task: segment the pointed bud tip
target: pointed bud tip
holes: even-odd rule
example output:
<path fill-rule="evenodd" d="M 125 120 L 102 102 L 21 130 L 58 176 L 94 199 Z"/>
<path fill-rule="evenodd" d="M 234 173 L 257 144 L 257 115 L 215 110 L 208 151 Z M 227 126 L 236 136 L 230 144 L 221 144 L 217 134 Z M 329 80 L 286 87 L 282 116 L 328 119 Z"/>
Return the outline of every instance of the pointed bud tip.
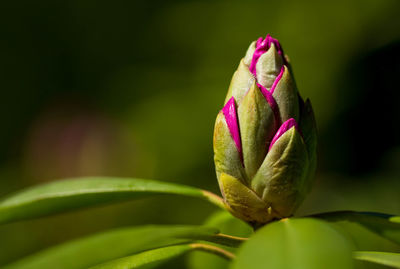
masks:
<path fill-rule="evenodd" d="M 257 41 L 256 46 L 256 51 L 258 48 L 258 50 L 266 52 L 271 46 L 271 44 L 274 44 L 279 54 L 283 55 L 283 51 L 281 46 L 278 40 L 274 38 L 269 34 L 268 33 L 264 40 L 261 36 Z"/>
<path fill-rule="evenodd" d="M 286 62 L 282 48 L 278 40 L 274 38 L 269 34 L 268 33 L 264 40 L 261 36 L 258 40 L 257 40 L 255 49 L 252 60 L 250 64 L 249 69 L 251 73 L 256 76 L 256 65 L 261 55 L 268 51 L 271 46 L 273 43 L 275 47 L 278 52 L 282 57 L 282 58 L 285 64 Z"/>
<path fill-rule="evenodd" d="M 282 124 L 276 133 L 271 142 L 269 147 L 268 151 L 272 148 L 276 141 L 285 133 L 293 127 L 295 127 L 296 130 L 299 130 L 298 124 L 294 118 L 290 118 Z"/>
<path fill-rule="evenodd" d="M 222 109 L 228 128 L 232 137 L 241 156 L 242 156 L 242 152 L 240 134 L 239 130 L 237 114 L 235 100 L 232 96 Z"/>

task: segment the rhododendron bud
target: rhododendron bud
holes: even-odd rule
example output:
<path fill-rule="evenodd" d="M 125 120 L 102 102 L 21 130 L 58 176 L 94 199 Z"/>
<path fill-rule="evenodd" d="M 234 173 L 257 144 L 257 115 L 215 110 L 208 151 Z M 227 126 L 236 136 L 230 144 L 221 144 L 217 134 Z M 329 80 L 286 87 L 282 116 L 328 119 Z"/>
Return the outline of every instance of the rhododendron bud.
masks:
<path fill-rule="evenodd" d="M 233 76 L 224 105 L 217 117 L 214 133 L 214 158 L 219 185 L 226 204 L 232 214 L 256 226 L 266 223 L 272 220 L 291 216 L 302 201 L 312 185 L 316 164 L 316 126 L 311 104 L 308 100 L 304 102 L 297 91 L 295 83 L 280 43 L 269 35 L 265 39 L 261 38 L 251 44 L 245 56 L 240 62 L 239 66 Z"/>

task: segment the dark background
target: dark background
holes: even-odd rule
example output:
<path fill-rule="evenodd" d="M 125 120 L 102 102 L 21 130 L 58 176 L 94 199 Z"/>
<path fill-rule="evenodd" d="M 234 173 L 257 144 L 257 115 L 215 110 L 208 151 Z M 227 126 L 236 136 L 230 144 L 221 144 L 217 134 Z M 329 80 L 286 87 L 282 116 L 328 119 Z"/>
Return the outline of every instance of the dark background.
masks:
<path fill-rule="evenodd" d="M 5 1 L 0 4 L 0 150 L 0 192 L 2 196 L 24 187 L 60 178 L 90 175 L 125 176 L 148 178 L 187 184 L 218 192 L 213 163 L 212 138 L 214 120 L 222 104 L 232 75 L 250 42 L 269 33 L 278 38 L 291 61 L 299 91 L 313 103 L 319 129 L 319 162 L 316 186 L 299 211 L 299 215 L 330 210 L 349 209 L 400 214 L 400 113 L 399 109 L 400 91 L 400 4 L 399 0 L 273 1 L 76 1 Z M 113 227 L 151 223 L 169 223 L 194 224 L 202 222 L 215 208 L 203 202 L 188 198 L 158 197 L 13 224 L 0 226 L 0 265 L 60 242 Z"/>

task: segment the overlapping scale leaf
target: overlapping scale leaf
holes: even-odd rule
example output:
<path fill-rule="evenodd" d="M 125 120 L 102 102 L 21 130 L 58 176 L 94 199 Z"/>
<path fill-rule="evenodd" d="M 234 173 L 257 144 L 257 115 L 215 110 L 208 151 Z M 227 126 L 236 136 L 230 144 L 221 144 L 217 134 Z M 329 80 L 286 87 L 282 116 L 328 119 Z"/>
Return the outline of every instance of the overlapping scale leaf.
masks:
<path fill-rule="evenodd" d="M 267 153 L 268 146 L 274 134 L 277 124 L 272 109 L 255 83 L 254 83 L 242 101 L 238 109 L 238 113 L 240 132 L 242 139 L 242 148 L 244 165 L 248 180 L 254 176 L 264 159 Z"/>
<path fill-rule="evenodd" d="M 231 135 L 224 116 L 222 112 L 220 112 L 217 117 L 214 129 L 214 139 L 213 143 L 214 147 L 214 160 L 217 174 L 217 178 L 220 179 L 221 173 L 229 174 L 234 177 L 242 181 L 242 182 L 246 182 L 246 178 L 245 173 L 240 154 L 234 141 Z"/>
<path fill-rule="evenodd" d="M 254 76 L 251 73 L 248 68 L 243 59 L 242 58 L 239 65 L 232 78 L 224 104 L 225 103 L 227 103 L 229 99 L 233 96 L 238 104 L 239 104 L 244 96 L 253 84 L 255 80 Z"/>
<path fill-rule="evenodd" d="M 317 146 L 317 132 L 315 118 L 311 103 L 308 98 L 304 104 L 301 101 L 301 114 L 299 126 L 306 146 L 309 158 L 309 167 L 308 172 L 307 179 L 310 183 L 308 185 L 310 190 L 311 188 L 317 164 L 317 152 L 316 154 Z"/>
<path fill-rule="evenodd" d="M 298 96 L 294 81 L 287 66 L 284 66 L 284 70 L 283 74 L 281 78 L 277 83 L 272 95 L 275 99 L 277 103 L 280 112 L 281 122 L 284 122 L 290 118 L 294 118 L 298 123 L 299 119 L 299 103 Z"/>
<path fill-rule="evenodd" d="M 282 55 L 279 54 L 274 44 L 272 42 L 271 45 L 267 52 L 261 55 L 256 65 L 257 75 L 257 81 L 262 85 L 267 88 L 271 88 L 283 65 L 283 60 Z"/>
<path fill-rule="evenodd" d="M 308 155 L 306 147 L 300 134 L 294 126 L 277 140 L 269 152 L 263 163 L 252 181 L 252 187 L 263 200 L 272 207 L 273 210 L 283 217 L 292 215 L 292 214 L 304 197 L 306 189 L 305 182 L 305 178 L 307 174 L 308 164 Z"/>
<path fill-rule="evenodd" d="M 251 222 L 265 223 L 269 221 L 274 217 L 269 214 L 267 214 L 269 207 L 256 193 L 246 186 L 239 180 L 227 174 L 221 173 L 220 180 L 221 190 L 223 190 L 224 199 L 229 206 L 231 213 L 235 216 L 241 219 L 253 223 Z"/>

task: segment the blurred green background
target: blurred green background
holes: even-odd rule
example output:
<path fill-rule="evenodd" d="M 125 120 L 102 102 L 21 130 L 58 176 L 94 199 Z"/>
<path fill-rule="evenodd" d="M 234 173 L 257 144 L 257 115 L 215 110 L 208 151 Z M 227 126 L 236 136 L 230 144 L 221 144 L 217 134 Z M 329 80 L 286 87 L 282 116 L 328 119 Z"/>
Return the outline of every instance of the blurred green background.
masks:
<path fill-rule="evenodd" d="M 270 33 L 280 41 L 292 64 L 298 87 L 303 97 L 310 98 L 313 104 L 319 129 L 319 164 L 315 188 L 299 210 L 300 215 L 331 210 L 349 209 L 400 214 L 400 113 L 398 104 L 400 97 L 398 80 L 400 76 L 400 4 L 399 0 L 273 1 L 44 1 L 5 1 L 0 4 L 0 85 L 2 94 L 0 109 L 0 192 L 2 196 L 27 186 L 66 177 L 97 175 L 143 177 L 187 184 L 218 192 L 213 163 L 212 138 L 214 120 L 221 107 L 232 75 L 251 41 Z M 51 245 L 109 228 L 149 223 L 160 224 L 199 224 L 216 208 L 201 201 L 178 197 L 158 197 L 7 225 L 0 226 L 0 266 Z"/>

